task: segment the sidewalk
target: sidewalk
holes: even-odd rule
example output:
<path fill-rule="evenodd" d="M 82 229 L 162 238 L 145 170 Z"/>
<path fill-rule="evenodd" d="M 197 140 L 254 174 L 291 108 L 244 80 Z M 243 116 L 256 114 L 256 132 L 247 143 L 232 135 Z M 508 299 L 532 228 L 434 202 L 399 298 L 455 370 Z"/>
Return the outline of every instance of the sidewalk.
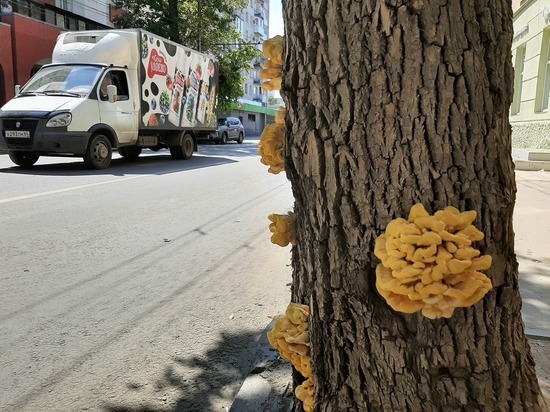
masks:
<path fill-rule="evenodd" d="M 524 171 L 516 170 L 517 195 L 514 216 L 515 246 L 516 255 L 519 265 L 519 276 L 520 290 L 523 302 L 522 314 L 526 331 L 537 367 L 537 375 L 544 396 L 550 400 L 550 214 L 550 173 L 542 171 Z M 277 352 L 270 347 L 265 333 L 273 328 L 271 323 L 264 332 L 258 346 L 257 362 L 254 368 L 244 382 L 231 407 L 230 412 L 291 412 L 293 401 L 291 370 L 290 364 L 279 359 Z"/>
<path fill-rule="evenodd" d="M 550 339 L 550 173 L 541 171 L 516 171 L 517 196 L 514 217 L 515 245 L 516 256 L 519 264 L 519 275 L 520 287 L 523 303 L 522 313 L 528 335 L 536 337 L 542 337 Z"/>

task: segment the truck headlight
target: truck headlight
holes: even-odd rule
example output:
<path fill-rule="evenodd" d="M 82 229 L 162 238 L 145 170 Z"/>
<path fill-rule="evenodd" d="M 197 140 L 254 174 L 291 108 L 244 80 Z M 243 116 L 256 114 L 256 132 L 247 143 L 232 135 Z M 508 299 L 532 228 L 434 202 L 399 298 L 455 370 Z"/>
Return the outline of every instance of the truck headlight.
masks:
<path fill-rule="evenodd" d="M 71 123 L 72 117 L 71 113 L 62 113 L 53 117 L 47 122 L 46 127 L 65 127 L 69 125 Z"/>

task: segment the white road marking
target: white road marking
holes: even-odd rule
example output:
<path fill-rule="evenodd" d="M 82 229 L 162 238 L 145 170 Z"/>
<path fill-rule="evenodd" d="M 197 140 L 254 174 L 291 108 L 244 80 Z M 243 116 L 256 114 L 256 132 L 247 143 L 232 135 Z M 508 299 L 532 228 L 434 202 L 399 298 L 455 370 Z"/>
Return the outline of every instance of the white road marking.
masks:
<path fill-rule="evenodd" d="M 95 183 L 77 186 L 72 187 L 68 188 L 49 191 L 31 194 L 13 197 L 4 199 L 0 199 L 0 204 L 29 199 L 38 197 L 51 195 L 91 187 L 103 185 L 136 179 L 146 177 L 149 175 L 138 175 L 140 176 L 135 176 L 102 182 Z"/>

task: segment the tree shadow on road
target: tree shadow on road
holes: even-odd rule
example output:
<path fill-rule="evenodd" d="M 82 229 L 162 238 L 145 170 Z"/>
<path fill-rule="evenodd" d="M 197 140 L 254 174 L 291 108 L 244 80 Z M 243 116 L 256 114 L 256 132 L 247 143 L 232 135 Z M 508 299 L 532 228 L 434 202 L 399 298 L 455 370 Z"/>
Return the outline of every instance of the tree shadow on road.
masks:
<path fill-rule="evenodd" d="M 138 385 L 127 385 L 131 394 L 125 394 L 139 402 L 131 402 L 141 406 L 126 406 L 122 403 L 117 405 L 109 402 L 103 409 L 109 412 L 156 412 L 160 411 L 181 412 L 225 410 L 219 406 L 223 399 L 230 399 L 223 404 L 229 408 L 244 379 L 253 368 L 254 362 L 260 355 L 261 350 L 258 340 L 263 331 L 259 330 L 255 332 L 222 333 L 215 347 L 198 356 L 188 357 L 174 357 L 173 362 L 165 367 L 163 375 L 155 381 L 155 389 L 159 394 L 171 392 L 171 396 L 163 402 L 161 398 L 152 399 L 151 394 Z M 124 395 L 120 398 L 128 398 Z"/>

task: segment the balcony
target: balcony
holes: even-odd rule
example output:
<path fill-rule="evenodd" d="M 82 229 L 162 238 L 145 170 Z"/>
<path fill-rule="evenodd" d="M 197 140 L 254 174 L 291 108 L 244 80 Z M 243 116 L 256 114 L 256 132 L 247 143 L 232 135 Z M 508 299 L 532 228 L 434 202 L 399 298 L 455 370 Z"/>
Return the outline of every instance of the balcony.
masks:
<path fill-rule="evenodd" d="M 265 37 L 264 31 L 265 30 L 258 25 L 255 25 L 254 30 L 254 35 L 260 39 L 260 41 L 263 40 L 264 35 Z"/>
<path fill-rule="evenodd" d="M 267 59 L 259 58 L 255 58 L 253 61 L 253 67 L 257 69 L 262 69 L 264 64 Z"/>
<path fill-rule="evenodd" d="M 266 18 L 265 12 L 262 8 L 258 7 L 256 7 L 254 11 L 254 16 L 257 17 L 261 18 L 263 20 L 267 19 Z"/>

